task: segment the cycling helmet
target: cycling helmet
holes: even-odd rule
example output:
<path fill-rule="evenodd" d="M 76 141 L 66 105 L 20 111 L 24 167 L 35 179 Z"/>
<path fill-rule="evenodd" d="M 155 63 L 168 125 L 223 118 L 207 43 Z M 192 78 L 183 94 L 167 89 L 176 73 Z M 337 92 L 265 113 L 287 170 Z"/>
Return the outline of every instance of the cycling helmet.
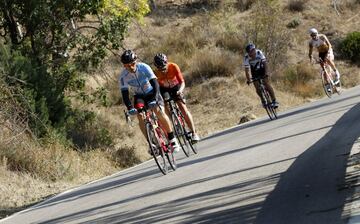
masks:
<path fill-rule="evenodd" d="M 249 43 L 246 47 L 246 51 L 248 54 L 251 50 L 256 48 L 256 47 L 253 43 Z"/>
<path fill-rule="evenodd" d="M 318 31 L 314 28 L 310 28 L 312 29 L 309 29 L 309 34 L 312 35 L 318 35 Z"/>
<path fill-rule="evenodd" d="M 121 62 L 124 64 L 128 64 L 133 62 L 137 59 L 137 55 L 131 50 L 125 50 L 121 56 Z"/>
<path fill-rule="evenodd" d="M 165 54 L 161 53 L 157 54 L 156 54 L 154 58 L 154 65 L 158 68 L 164 68 L 167 64 L 168 63 L 167 56 Z"/>

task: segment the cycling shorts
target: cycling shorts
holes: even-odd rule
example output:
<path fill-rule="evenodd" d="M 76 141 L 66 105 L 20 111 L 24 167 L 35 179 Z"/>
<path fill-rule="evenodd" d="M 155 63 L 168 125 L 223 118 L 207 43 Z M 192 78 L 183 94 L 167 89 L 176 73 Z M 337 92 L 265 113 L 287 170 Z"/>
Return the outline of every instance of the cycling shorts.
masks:
<path fill-rule="evenodd" d="M 136 109 L 140 109 L 140 108 L 144 107 L 145 103 L 147 105 L 149 102 L 156 101 L 158 104 L 159 105 L 163 106 L 164 104 L 163 97 L 162 99 L 161 95 L 156 96 L 156 95 L 153 91 L 146 95 L 134 95 L 134 106 Z"/>
<path fill-rule="evenodd" d="M 183 101 L 181 102 L 185 103 L 185 100 L 183 95 L 181 94 L 182 95 L 177 95 L 177 91 L 180 89 L 180 85 L 177 85 L 172 88 L 168 88 L 160 87 L 160 90 L 161 94 L 165 100 L 166 96 L 165 95 L 169 94 L 171 99 L 173 99 L 175 101 Z"/>
<path fill-rule="evenodd" d="M 328 59 L 332 61 L 334 60 L 334 55 L 332 49 L 329 49 L 329 51 L 323 52 L 319 52 L 319 58 L 321 58 L 324 62 L 326 58 L 327 59 Z"/>

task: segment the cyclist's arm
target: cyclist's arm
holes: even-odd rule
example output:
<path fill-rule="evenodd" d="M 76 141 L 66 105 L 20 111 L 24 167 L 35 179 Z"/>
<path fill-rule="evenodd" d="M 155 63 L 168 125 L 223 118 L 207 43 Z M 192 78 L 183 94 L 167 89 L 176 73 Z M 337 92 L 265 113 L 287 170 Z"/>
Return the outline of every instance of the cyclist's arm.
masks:
<path fill-rule="evenodd" d="M 182 93 L 184 91 L 185 87 L 185 81 L 179 67 L 175 64 L 174 63 L 176 74 L 176 78 L 180 84 L 180 87 L 178 91 Z"/>
<path fill-rule="evenodd" d="M 180 86 L 178 92 L 183 93 L 183 92 L 185 88 L 185 82 L 181 82 L 183 83 L 180 83 Z"/>
<path fill-rule="evenodd" d="M 132 108 L 132 105 L 129 96 L 129 87 L 127 82 L 123 76 L 124 72 L 119 76 L 120 91 L 121 91 L 123 101 L 128 110 Z"/>
<path fill-rule="evenodd" d="M 324 35 L 320 36 L 320 39 L 321 37 L 329 48 L 332 48 L 332 46 L 330 42 L 326 36 Z"/>
<path fill-rule="evenodd" d="M 121 90 L 123 101 L 128 110 L 129 110 L 133 107 L 132 106 L 129 96 L 129 90 L 127 89 L 123 89 Z"/>
<path fill-rule="evenodd" d="M 249 67 L 245 67 L 245 73 L 247 81 L 251 81 L 250 72 L 250 68 Z"/>
<path fill-rule="evenodd" d="M 268 66 L 266 61 L 264 60 L 262 61 L 264 68 L 264 75 L 267 76 L 268 76 Z"/>
<path fill-rule="evenodd" d="M 312 60 L 313 44 L 312 46 L 311 42 L 309 42 L 309 51 L 308 55 L 310 60 Z"/>
<path fill-rule="evenodd" d="M 154 89 L 156 96 L 160 95 L 160 87 L 158 82 L 156 78 L 152 78 L 154 79 L 150 79 L 149 81 L 152 86 Z"/>

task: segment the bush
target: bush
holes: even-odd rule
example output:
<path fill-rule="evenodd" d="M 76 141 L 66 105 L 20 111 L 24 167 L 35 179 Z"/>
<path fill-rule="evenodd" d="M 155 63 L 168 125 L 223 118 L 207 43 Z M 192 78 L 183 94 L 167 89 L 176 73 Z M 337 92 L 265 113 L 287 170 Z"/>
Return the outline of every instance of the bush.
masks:
<path fill-rule="evenodd" d="M 290 0 L 288 5 L 288 9 L 293 12 L 302 12 L 305 8 L 305 3 L 307 3 L 303 0 Z"/>
<path fill-rule="evenodd" d="M 299 26 L 301 23 L 300 19 L 296 18 L 292 20 L 285 26 L 288 28 L 293 29 Z"/>
<path fill-rule="evenodd" d="M 241 11 L 245 11 L 251 8 L 251 7 L 255 1 L 256 0 L 237 0 L 235 4 L 235 7 Z"/>
<path fill-rule="evenodd" d="M 238 55 L 228 51 L 218 48 L 211 48 L 207 49 L 203 49 L 197 52 L 193 56 L 193 63 L 190 69 L 189 74 L 188 80 L 190 84 L 195 81 L 204 81 L 210 78 L 217 76 L 229 76 L 234 75 L 236 68 L 240 66 Z"/>
<path fill-rule="evenodd" d="M 360 64 L 360 32 L 356 31 L 347 35 L 347 36 L 344 41 L 340 44 L 340 49 L 343 56 L 344 57 L 349 59 L 353 62 L 358 63 Z"/>

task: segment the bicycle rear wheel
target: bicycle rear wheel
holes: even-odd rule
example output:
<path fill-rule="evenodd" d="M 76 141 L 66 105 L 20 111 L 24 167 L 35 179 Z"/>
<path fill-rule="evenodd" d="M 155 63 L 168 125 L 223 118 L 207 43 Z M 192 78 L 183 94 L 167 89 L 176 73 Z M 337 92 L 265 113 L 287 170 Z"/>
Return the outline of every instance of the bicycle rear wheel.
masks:
<path fill-rule="evenodd" d="M 166 175 L 168 171 L 168 167 L 166 163 L 165 155 L 163 151 L 160 147 L 161 147 L 161 144 L 159 140 L 156 136 L 155 132 L 151 123 L 146 123 L 145 127 L 146 127 L 147 138 L 151 152 L 152 155 L 158 167 L 163 174 Z"/>
<path fill-rule="evenodd" d="M 177 169 L 177 165 L 173 150 L 169 145 L 169 142 L 167 137 L 165 133 L 161 127 L 157 127 L 156 130 L 157 133 L 160 141 L 161 143 L 162 150 L 161 150 L 165 156 L 166 156 L 171 168 L 175 171 Z"/>
<path fill-rule="evenodd" d="M 178 115 L 174 112 L 171 113 L 171 118 L 175 133 L 176 136 L 183 151 L 186 156 L 189 157 L 190 155 L 190 151 L 188 142 L 185 135 L 185 130 L 180 120 Z"/>
<path fill-rule="evenodd" d="M 183 115 L 181 111 L 179 111 L 179 119 L 181 119 L 183 126 L 184 133 L 184 137 L 187 143 L 187 146 L 191 148 L 191 150 L 195 153 L 193 154 L 197 154 L 198 152 L 196 144 L 193 143 L 192 138 L 192 132 L 188 130 L 190 130 L 190 129 L 187 125 L 185 121 L 184 115 Z"/>

